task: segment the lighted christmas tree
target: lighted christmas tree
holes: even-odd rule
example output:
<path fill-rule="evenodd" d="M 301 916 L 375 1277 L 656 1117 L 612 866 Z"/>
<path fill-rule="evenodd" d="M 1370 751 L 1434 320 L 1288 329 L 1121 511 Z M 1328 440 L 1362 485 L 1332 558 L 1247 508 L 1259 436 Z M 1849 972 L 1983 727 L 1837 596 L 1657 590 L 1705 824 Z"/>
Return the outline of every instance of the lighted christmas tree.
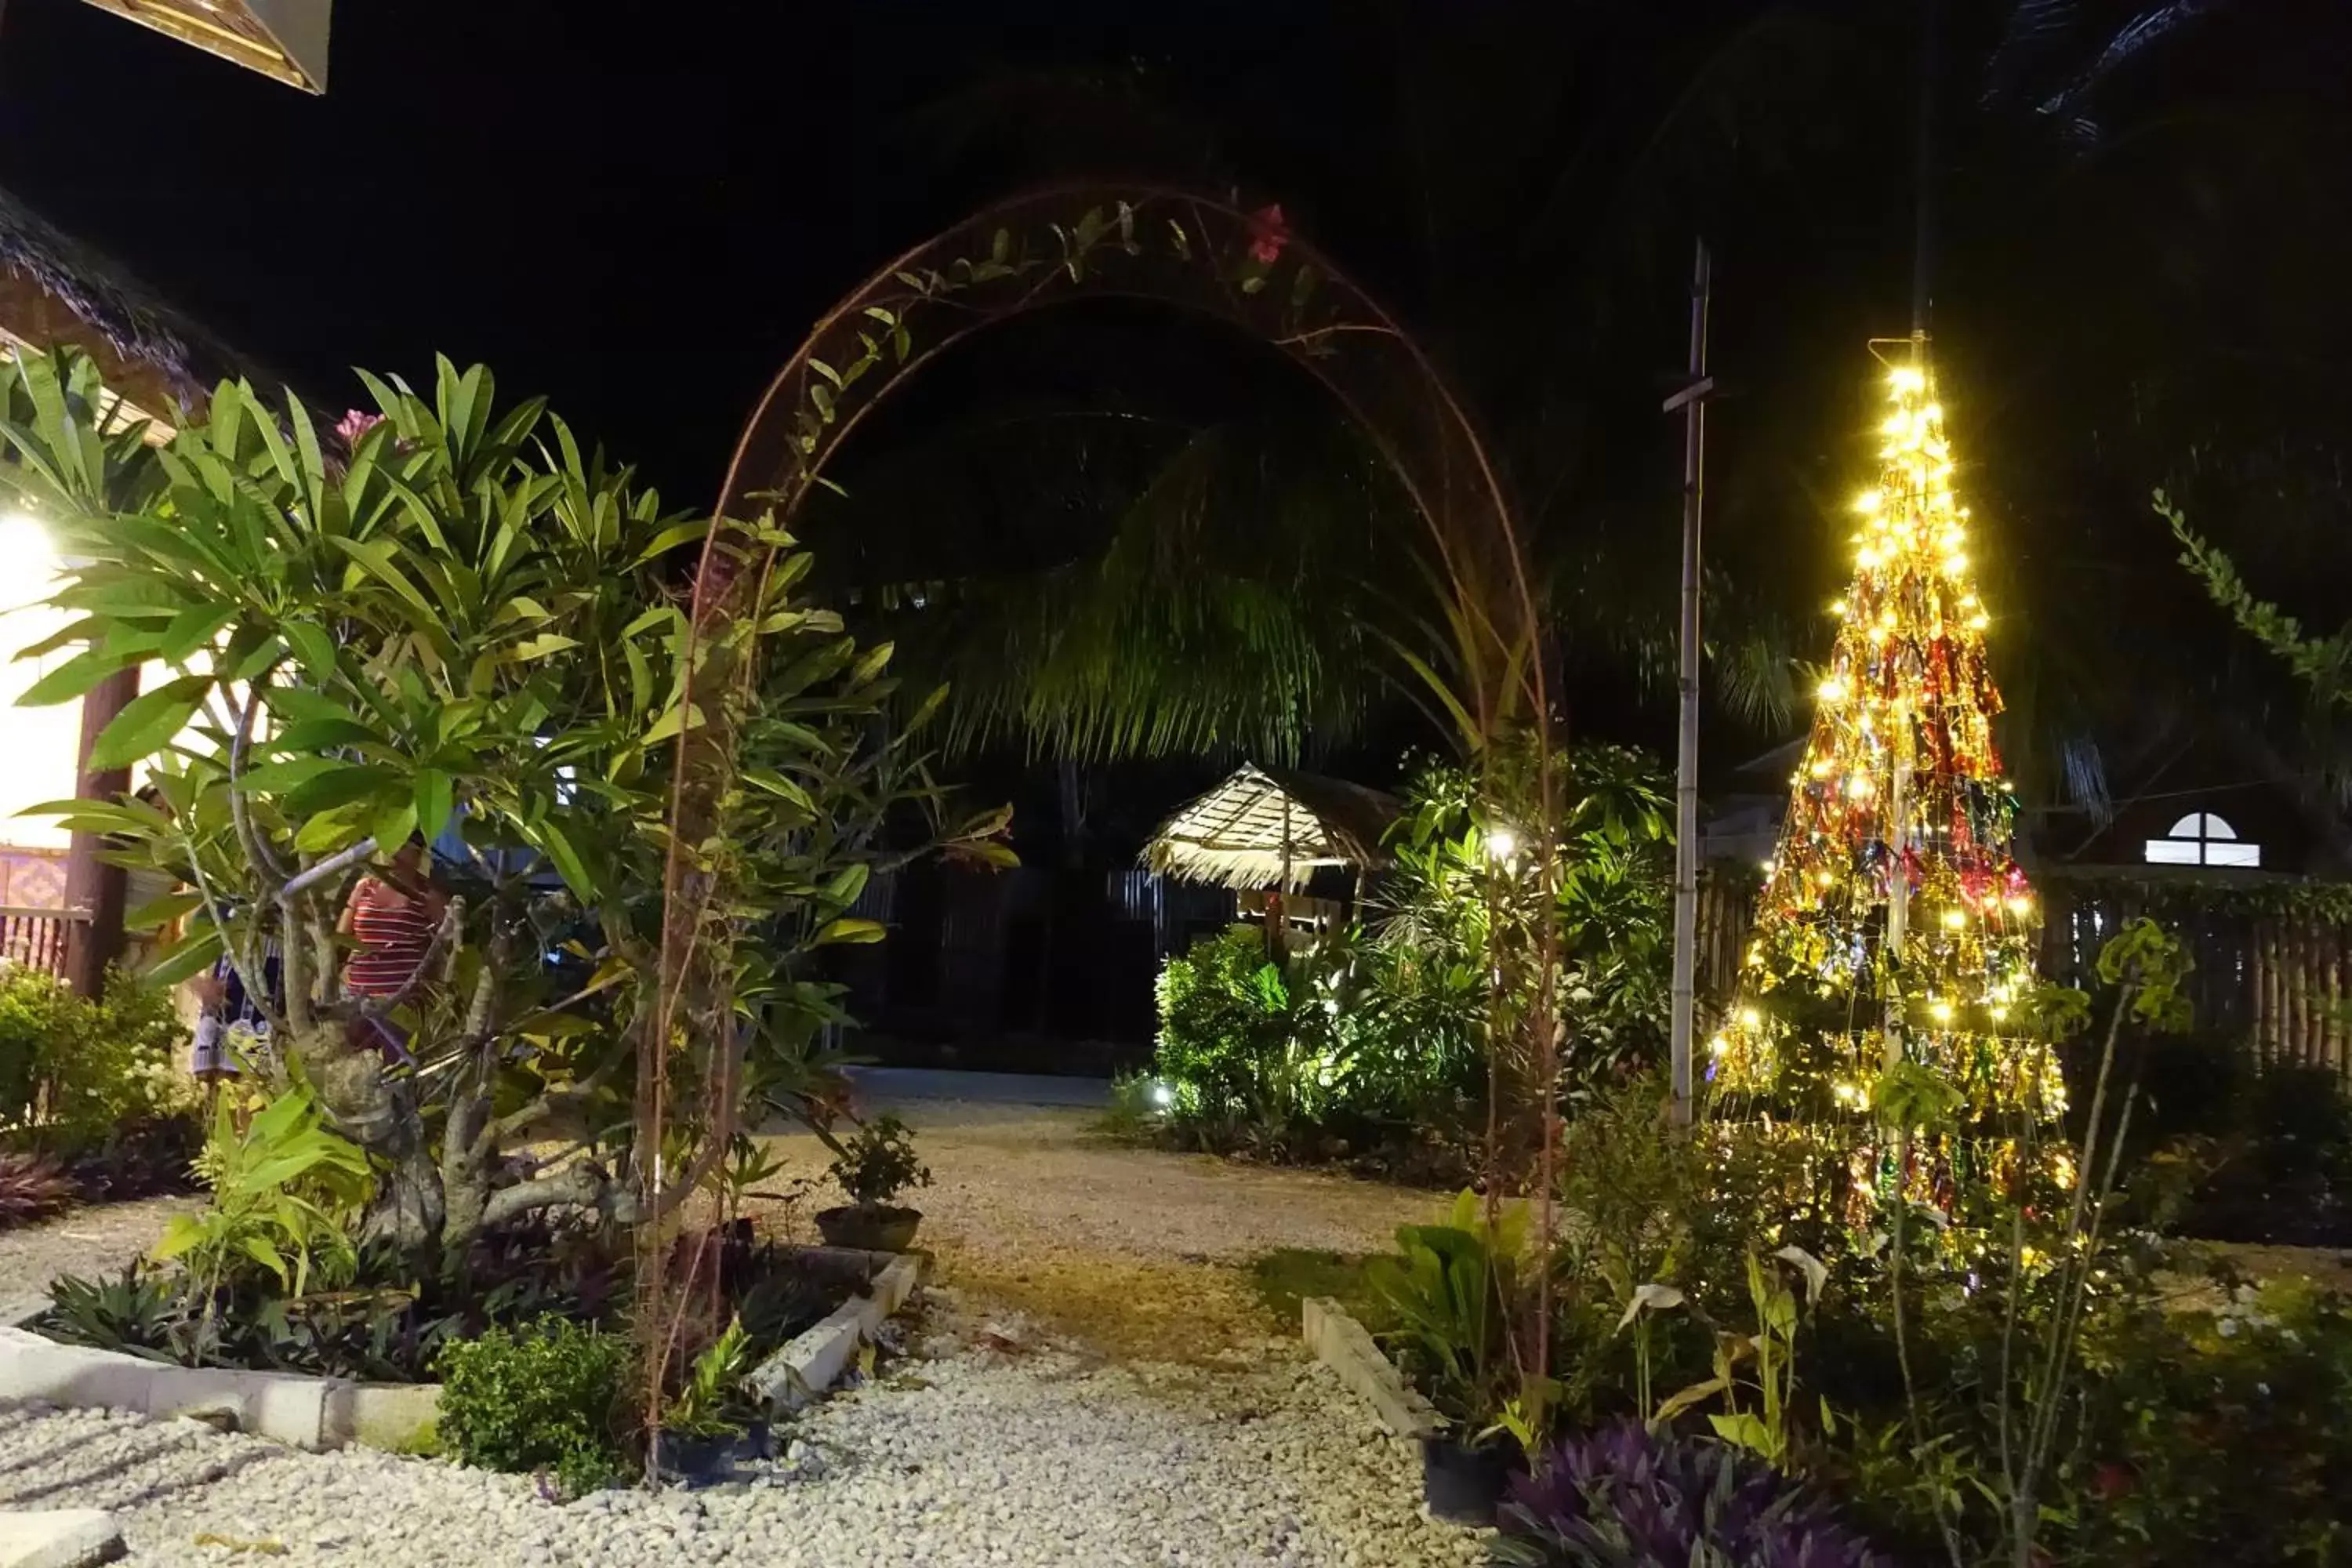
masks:
<path fill-rule="evenodd" d="M 1832 607 L 1840 623 L 1774 859 L 1768 867 L 1738 1002 L 1711 1047 L 1717 1087 L 1808 1113 L 1868 1107 L 1875 1079 L 1894 1059 L 1919 1061 L 1961 1091 L 1968 1119 L 1984 1126 L 2018 1110 L 2040 1118 L 2063 1109 L 2063 1083 L 2049 1048 L 2020 1033 L 2011 1013 L 2032 981 L 2039 911 L 2012 849 L 2017 805 L 1990 733 L 2001 700 L 1987 667 L 1987 611 L 1975 590 L 1968 553 L 1968 510 L 1954 497 L 1954 463 L 1923 342 L 1912 342 L 1887 375 L 1878 484 L 1856 501 L 1855 574 L 1845 597 Z"/>

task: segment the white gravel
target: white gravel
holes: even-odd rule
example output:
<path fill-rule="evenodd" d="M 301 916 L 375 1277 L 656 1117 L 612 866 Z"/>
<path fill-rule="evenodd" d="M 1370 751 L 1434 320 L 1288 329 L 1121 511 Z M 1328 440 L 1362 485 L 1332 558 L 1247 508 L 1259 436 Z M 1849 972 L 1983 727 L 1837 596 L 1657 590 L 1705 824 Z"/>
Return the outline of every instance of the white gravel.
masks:
<path fill-rule="evenodd" d="M 929 1301 L 919 1356 L 897 1364 L 877 1385 L 838 1395 L 802 1417 L 788 1462 L 764 1467 L 747 1483 L 695 1493 L 611 1491 L 563 1507 L 543 1500 L 531 1480 L 358 1450 L 311 1456 L 195 1425 L 91 1412 L 0 1408 L 0 1506 L 115 1510 L 135 1565 L 272 1560 L 383 1568 L 750 1563 L 846 1568 L 867 1564 L 1157 1565 L 1412 1568 L 1481 1561 L 1475 1535 L 1426 1519 L 1418 1509 L 1418 1462 L 1319 1366 L 1273 1354 L 1248 1370 L 1211 1378 L 1192 1368 L 1106 1365 L 1017 1326 L 1010 1351 L 980 1332 L 986 1320 L 943 1290 Z"/>
<path fill-rule="evenodd" d="M 77 1209 L 41 1224 L 0 1233 L 0 1300 L 44 1295 L 56 1275 L 68 1273 L 89 1278 L 116 1272 L 156 1244 L 170 1215 L 196 1209 L 199 1199 L 173 1196 L 96 1205 Z"/>

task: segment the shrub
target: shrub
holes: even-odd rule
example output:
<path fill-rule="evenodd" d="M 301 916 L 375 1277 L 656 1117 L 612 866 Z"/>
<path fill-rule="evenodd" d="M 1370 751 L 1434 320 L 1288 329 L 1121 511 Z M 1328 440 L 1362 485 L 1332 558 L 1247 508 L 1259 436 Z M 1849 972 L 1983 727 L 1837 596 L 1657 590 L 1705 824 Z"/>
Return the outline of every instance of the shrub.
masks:
<path fill-rule="evenodd" d="M 437 1364 L 442 1382 L 438 1429 L 443 1442 L 465 1464 L 506 1472 L 552 1471 L 567 1492 L 576 1496 L 605 1484 L 617 1473 L 623 1461 L 617 1437 L 630 1359 L 627 1342 L 551 1316 L 519 1330 L 491 1329 L 475 1340 L 452 1342 L 443 1349 Z"/>
<path fill-rule="evenodd" d="M 16 1228 L 54 1215 L 69 1205 L 76 1194 L 74 1184 L 60 1165 L 49 1156 L 14 1151 L 0 1151 L 0 1230 Z"/>
<path fill-rule="evenodd" d="M 185 1037 L 167 994 L 119 973 L 110 974 L 104 994 L 95 1002 L 78 997 L 60 981 L 41 971 L 15 968 L 0 973 L 0 1123 L 37 1147 L 63 1155 L 74 1155 L 106 1140 L 124 1123 L 184 1113 L 194 1103 L 194 1088 L 175 1059 Z"/>
<path fill-rule="evenodd" d="M 1111 1080 L 1108 1104 L 1095 1125 L 1095 1131 L 1104 1137 L 1121 1142 L 1145 1142 L 1161 1125 L 1164 1109 L 1160 1099 L 1166 1088 L 1148 1071 L 1135 1071 L 1118 1074 Z"/>
<path fill-rule="evenodd" d="M 2352 1469 L 2352 1433 L 2342 1415 L 2352 1405 L 2352 1306 L 2298 1283 L 2240 1286 L 2218 1312 L 2166 1312 L 2152 1303 L 2112 1314 L 2085 1331 L 2085 1430 L 2070 1483 L 2082 1497 L 2072 1545 L 2078 1560 L 2105 1564 L 2315 1563 L 2342 1561 L 2352 1548 L 2352 1524 L 2342 1505 L 2342 1478 Z"/>
<path fill-rule="evenodd" d="M 1657 1435 L 1630 1420 L 1557 1444 L 1529 1475 L 1514 1479 L 1491 1560 L 1520 1568 L 1886 1568 L 1889 1563 L 1836 1521 L 1816 1499 L 1761 1460 L 1717 1441 Z"/>

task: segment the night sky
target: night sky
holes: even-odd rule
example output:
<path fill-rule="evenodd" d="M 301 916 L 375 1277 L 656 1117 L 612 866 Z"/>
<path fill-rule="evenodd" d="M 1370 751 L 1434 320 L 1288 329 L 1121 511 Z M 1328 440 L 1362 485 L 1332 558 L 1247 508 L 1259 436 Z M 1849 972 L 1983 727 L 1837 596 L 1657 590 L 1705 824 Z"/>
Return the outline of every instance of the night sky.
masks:
<path fill-rule="evenodd" d="M 672 505 L 709 505 L 742 419 L 811 321 L 883 260 L 984 201 L 1045 180 L 1137 174 L 1268 201 L 1382 296 L 1463 384 L 1539 538 L 1587 532 L 1617 552 L 1601 593 L 1670 610 L 1680 433 L 1657 409 L 1682 361 L 1689 244 L 1703 229 L 1718 248 L 1715 351 L 1726 394 L 1710 427 L 1710 537 L 1727 583 L 1798 627 L 1837 586 L 1870 337 L 1907 330 L 1913 260 L 1916 37 L 1910 8 L 1873 0 L 1698 0 L 1670 5 L 1260 0 L 1136 7 L 1067 3 L 594 5 L 548 0 L 339 0 L 329 95 L 315 100 L 71 0 L 7 0 L 0 24 L 0 182 L 332 409 L 361 401 L 347 365 L 426 377 L 434 353 L 491 363 L 509 396 L 533 393 L 660 485 Z M 2352 166 L 2352 8 L 2336 0 L 2239 0 L 2105 73 L 2101 43 L 2139 8 L 2084 0 L 2076 28 L 1989 67 L 2011 5 L 1947 0 L 1934 177 L 1936 321 L 1970 494 L 2005 547 L 1986 572 L 2020 638 L 2081 631 L 2080 607 L 2054 587 L 2105 580 L 2098 614 L 2173 626 L 2198 606 L 2147 521 L 2147 489 L 2231 443 L 2309 447 L 2339 437 L 2352 394 L 2346 167 Z M 982 358 L 863 433 L 843 461 L 866 470 L 989 400 L 1049 394 L 1197 416 L 1216 401 L 1288 397 L 1243 350 L 1121 329 L 1096 337 L 1081 318 L 970 351 Z M 2304 531 L 2215 524 L 2289 589 L 2326 625 L 2342 613 L 2301 489 L 2236 471 L 2234 495 L 2289 497 Z M 1607 671 L 1586 698 L 1643 740 L 1662 739 L 1670 695 Z M 2006 674 L 2016 702 L 2080 647 Z M 2086 665 L 2049 712 L 2118 679 Z"/>
<path fill-rule="evenodd" d="M 336 9 L 330 94 L 315 100 L 69 0 L 9 0 L 0 29 L 0 179 L 52 219 L 110 252 L 251 355 L 284 369 L 321 398 L 355 396 L 345 365 L 424 374 L 435 352 L 489 363 L 513 392 L 547 392 L 561 411 L 679 491 L 710 492 L 741 418 L 808 323 L 873 266 L 1019 175 L 968 146 L 957 96 L 1034 72 L 1214 68 L 1238 106 L 1299 79 L 1331 28 L 1315 6 L 1196 5 L 1128 38 L 1100 24 L 1101 6 L 907 4 L 623 6 L 518 0 L 342 0 Z M 1070 171 L 1086 171 L 1104 150 L 1072 147 Z"/>

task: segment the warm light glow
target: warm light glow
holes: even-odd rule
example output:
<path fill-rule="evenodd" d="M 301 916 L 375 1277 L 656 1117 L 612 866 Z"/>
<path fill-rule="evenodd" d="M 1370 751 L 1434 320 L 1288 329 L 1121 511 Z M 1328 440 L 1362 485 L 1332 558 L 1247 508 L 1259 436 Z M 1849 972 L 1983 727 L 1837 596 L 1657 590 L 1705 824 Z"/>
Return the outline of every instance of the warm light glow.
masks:
<path fill-rule="evenodd" d="M 1986 545 L 1961 524 L 1970 513 L 1953 492 L 1958 463 L 1931 370 L 1923 358 L 1888 367 L 1882 422 L 1860 447 L 1880 449 L 1873 485 L 1854 487 L 1853 581 L 1830 606 L 1835 634 L 1777 852 L 1758 900 L 1757 936 L 1747 951 L 1742 998 L 1714 1080 L 1737 1090 L 1862 1109 L 1890 1041 L 1871 1021 L 1895 976 L 1883 940 L 1894 885 L 1908 885 L 1912 915 L 1898 973 L 1913 1010 L 1893 1043 L 1958 1089 L 1975 1125 L 2006 1125 L 2016 1111 L 2043 1119 L 2063 1110 L 2063 1084 L 2047 1049 L 1999 1030 L 2032 979 L 2039 942 L 2034 909 L 2012 851 L 2018 807 L 1990 734 L 2000 703 L 1979 637 L 1990 620 L 1969 577 Z M 1828 1056 L 1778 1048 L 1796 1018 L 1777 1016 L 1749 1026 L 1746 1005 L 1772 1015 L 1782 994 L 1853 999 L 1846 1026 L 1829 1026 Z M 1888 1178 L 1860 1174 L 1857 1192 L 1873 1200 L 1890 1196 Z"/>
<path fill-rule="evenodd" d="M 1487 833 L 1485 842 L 1486 852 L 1491 858 L 1499 861 L 1508 860 L 1517 852 L 1518 842 L 1514 832 L 1507 827 L 1496 827 Z"/>
<path fill-rule="evenodd" d="M 1740 1024 L 1745 1027 L 1753 1028 L 1759 1026 L 1762 1021 L 1760 1011 L 1751 1007 L 1743 1009 L 1738 1016 Z"/>

